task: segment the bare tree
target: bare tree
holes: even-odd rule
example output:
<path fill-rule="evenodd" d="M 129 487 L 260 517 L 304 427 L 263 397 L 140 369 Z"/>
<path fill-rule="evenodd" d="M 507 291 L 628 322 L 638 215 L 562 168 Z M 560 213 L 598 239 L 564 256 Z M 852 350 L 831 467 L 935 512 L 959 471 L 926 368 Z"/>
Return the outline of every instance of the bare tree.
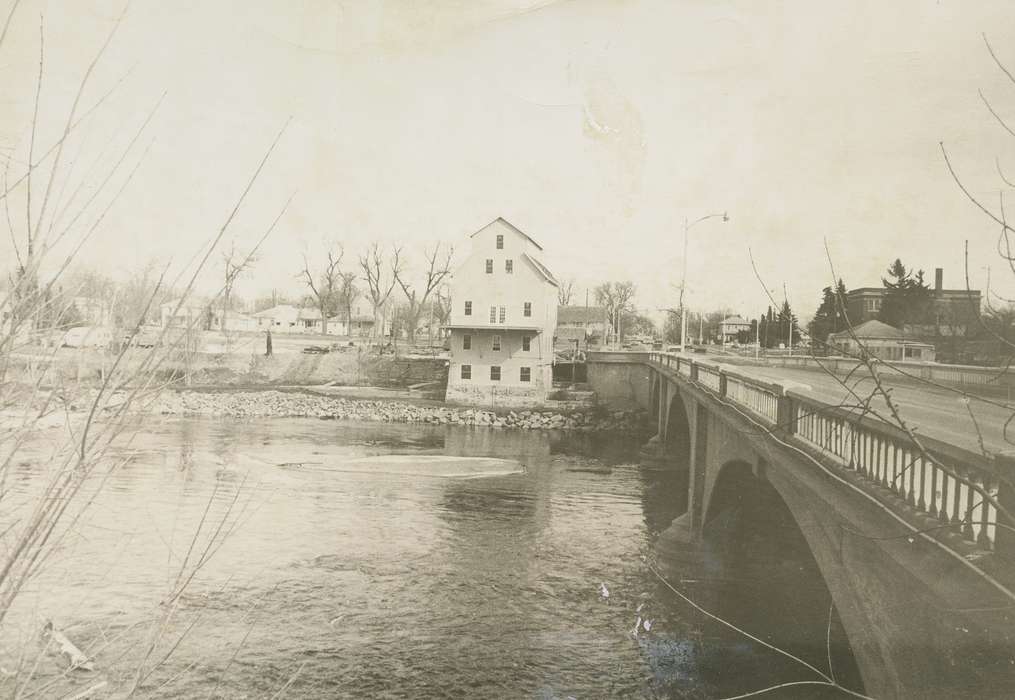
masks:
<path fill-rule="evenodd" d="M 573 296 L 575 283 L 573 278 L 561 283 L 558 287 L 558 304 L 564 306 L 571 305 Z"/>
<path fill-rule="evenodd" d="M 23 152 L 8 158 L 0 198 L 15 250 L 9 286 L 0 302 L 0 410 L 20 412 L 17 420 L 4 420 L 0 433 L 0 628 L 25 588 L 62 553 L 67 554 L 87 512 L 114 473 L 131 460 L 129 447 L 159 391 L 178 376 L 170 363 L 180 341 L 163 345 L 164 328 L 156 348 L 139 355 L 130 354 L 128 343 L 89 352 L 102 371 L 73 379 L 63 376 L 53 361 L 58 350 L 48 354 L 46 366 L 34 374 L 13 352 L 16 342 L 34 343 L 39 354 L 43 337 L 34 321 L 51 312 L 55 300 L 69 297 L 68 271 L 129 185 L 149 152 L 134 148 L 156 110 L 152 109 L 131 140 L 105 172 L 84 178 L 85 199 L 61 210 L 58 202 L 71 177 L 73 161 L 65 157 L 69 139 L 79 124 L 104 101 L 105 96 L 84 109 L 91 78 L 125 16 L 120 13 L 69 93 L 44 102 L 70 106 L 60 116 L 59 134 L 48 135 L 41 126 L 50 122 L 39 110 L 44 63 L 41 37 L 38 79 L 30 125 L 31 137 Z M 34 662 L 27 645 L 13 672 L 0 679 L 6 695 L 86 697 L 106 683 L 82 689 L 80 675 L 69 673 L 55 679 L 64 686 L 32 682 L 42 657 L 53 645 L 46 641 Z M 240 189 L 224 222 L 213 230 L 188 267 L 175 312 L 182 306 L 243 205 L 286 128 L 281 129 Z M 135 301 L 130 317 L 123 320 L 132 339 L 168 285 L 164 268 Z M 172 655 L 183 639 L 154 634 L 147 658 L 155 659 L 143 673 L 140 669 L 132 687 L 117 688 L 116 695 L 132 695 L 150 675 Z M 213 551 L 211 546 L 198 551 L 199 561 L 186 556 L 174 597 L 179 595 Z M 43 459 L 35 445 L 45 421 L 61 420 L 65 429 L 54 431 Z M 27 498 L 12 499 L 9 486 L 19 465 L 33 465 L 16 478 L 25 482 Z M 0 28 L 1 50 L 19 3 L 15 1 Z M 165 604 L 155 615 L 166 623 L 177 607 Z M 121 668 L 109 675 L 131 682 Z M 220 527 L 215 530 L 218 543 L 229 530 Z M 138 291 L 124 284 L 120 296 Z M 269 235 L 282 216 L 281 212 L 264 235 Z M 52 138 L 47 148 L 37 147 Z"/>
<path fill-rule="evenodd" d="M 450 318 L 452 307 L 452 300 L 447 285 L 443 285 L 435 291 L 433 305 L 433 312 L 438 321 L 442 325 L 447 324 Z"/>
<path fill-rule="evenodd" d="M 362 293 L 357 285 L 358 273 L 350 271 L 344 271 L 339 274 L 340 285 L 338 298 L 345 312 L 345 317 L 347 333 L 350 337 L 352 334 L 352 306 Z"/>
<path fill-rule="evenodd" d="M 227 329 L 227 323 L 228 313 L 231 308 L 232 300 L 232 291 L 236 282 L 243 273 L 251 268 L 257 261 L 257 257 L 252 255 L 243 256 L 237 251 L 235 241 L 230 242 L 229 248 L 222 251 L 221 255 L 223 267 L 223 279 L 222 310 L 220 328 L 224 333 Z"/>
<path fill-rule="evenodd" d="M 334 307 L 341 284 L 341 272 L 339 267 L 344 255 L 344 251 L 341 246 L 337 246 L 337 253 L 330 248 L 326 251 L 326 260 L 317 280 L 313 274 L 306 252 L 303 256 L 304 266 L 300 275 L 310 290 L 322 318 L 322 333 L 327 334 L 328 328 L 327 324 L 328 312 Z"/>
<path fill-rule="evenodd" d="M 375 241 L 359 259 L 359 264 L 367 284 L 367 293 L 371 303 L 374 323 L 371 333 L 374 337 L 383 332 L 383 319 L 381 313 L 395 286 L 397 277 L 401 272 L 401 247 L 393 247 L 389 264 L 385 264 L 383 253 L 379 244 Z"/>
<path fill-rule="evenodd" d="M 438 243 L 432 250 L 424 251 L 425 269 L 422 286 L 418 288 L 407 281 L 407 276 L 403 270 L 397 271 L 394 276 L 406 298 L 407 304 L 406 314 L 408 339 L 410 343 L 414 342 L 420 318 L 430 296 L 441 284 L 451 271 L 451 263 L 453 255 L 453 247 L 449 246 L 442 252 L 442 244 Z"/>
<path fill-rule="evenodd" d="M 607 321 L 611 330 L 612 337 L 616 340 L 620 339 L 622 331 L 620 323 L 624 314 L 633 310 L 632 302 L 636 289 L 634 283 L 628 282 L 608 282 L 598 285 L 594 291 L 596 302 L 605 308 Z"/>

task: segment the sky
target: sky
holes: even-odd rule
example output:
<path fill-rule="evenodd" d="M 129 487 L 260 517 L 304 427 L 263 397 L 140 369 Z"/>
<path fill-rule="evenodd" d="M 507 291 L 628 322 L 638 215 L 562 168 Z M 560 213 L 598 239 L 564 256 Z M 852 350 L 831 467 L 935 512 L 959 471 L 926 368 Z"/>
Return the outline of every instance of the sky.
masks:
<path fill-rule="evenodd" d="M 997 164 L 1015 181 L 1015 142 L 980 100 L 979 91 L 1015 125 L 1015 87 L 990 57 L 983 39 L 1015 70 L 1015 7 L 1009 2 L 939 0 L 938 2 L 564 0 L 133 0 L 91 74 L 79 110 L 87 108 L 115 85 L 115 91 L 71 133 L 54 183 L 49 215 L 88 200 L 155 105 L 160 105 L 109 184 L 73 224 L 74 231 L 87 229 L 134 166 L 138 168 L 75 260 L 121 277 L 156 259 L 179 271 L 222 226 L 279 130 L 284 131 L 223 239 L 243 249 L 256 243 L 290 197 L 293 199 L 237 292 L 251 298 L 273 289 L 296 294 L 304 252 L 313 259 L 338 242 L 350 263 L 373 240 L 403 245 L 412 261 L 437 240 L 468 251 L 468 235 L 501 215 L 545 246 L 545 263 L 561 279 L 575 279 L 578 297 L 601 280 L 633 280 L 645 310 L 675 307 L 683 268 L 684 221 L 728 212 L 729 222 L 708 218 L 689 229 L 687 275 L 688 305 L 697 310 L 729 309 L 754 316 L 769 303 L 765 289 L 781 301 L 784 291 L 801 316 L 810 316 L 832 276 L 831 267 L 848 287 L 875 286 L 896 256 L 916 269 L 943 267 L 946 287 L 964 288 L 964 241 L 972 286 L 1015 297 L 1015 278 L 995 249 L 998 228 L 963 195 L 943 162 L 941 142 L 968 190 L 996 211 L 1002 185 Z M 41 33 L 46 44 L 37 124 L 36 155 L 60 137 L 79 83 L 125 5 L 107 0 L 20 0 L 0 53 L 0 158 L 10 157 L 9 177 L 24 169 L 30 142 Z M 33 177 L 34 218 L 39 218 L 49 173 L 44 165 Z M 17 232 L 27 209 L 24 187 L 8 198 Z M 211 291 L 221 269 L 215 255 L 198 282 Z M 14 258 L 8 236 L 0 237 L 0 263 L 8 270 Z"/>

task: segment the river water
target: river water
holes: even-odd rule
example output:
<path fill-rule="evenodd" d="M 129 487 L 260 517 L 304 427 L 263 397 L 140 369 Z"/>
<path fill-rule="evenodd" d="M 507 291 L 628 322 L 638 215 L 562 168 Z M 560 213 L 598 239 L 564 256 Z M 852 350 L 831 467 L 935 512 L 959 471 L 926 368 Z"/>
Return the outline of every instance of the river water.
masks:
<path fill-rule="evenodd" d="M 37 579 L 26 589 L 2 629 L 5 670 L 19 653 L 35 671 L 1 679 L 0 692 L 23 684 L 38 697 L 58 697 L 67 690 L 107 682 L 100 694 L 121 695 L 136 682 L 145 697 L 481 697 L 486 698 L 723 697 L 787 681 L 814 679 L 814 674 L 697 612 L 665 586 L 656 571 L 693 599 L 825 669 L 828 595 L 798 537 L 779 514 L 735 512 L 722 520 L 716 536 L 696 545 L 657 547 L 658 534 L 686 509 L 686 466 L 640 462 L 634 437 L 298 419 L 167 419 L 147 428 L 132 441 L 133 458 L 111 476 L 96 500 Z M 39 625 L 48 619 L 95 660 L 96 671 L 62 675 L 51 653 L 35 659 Z M 844 684 L 859 687 L 848 647 L 834 618 L 832 660 Z M 772 697 L 823 697 L 813 687 Z M 508 461 L 442 460 L 441 455 L 500 458 Z M 19 467 L 27 490 L 33 465 L 28 459 Z"/>

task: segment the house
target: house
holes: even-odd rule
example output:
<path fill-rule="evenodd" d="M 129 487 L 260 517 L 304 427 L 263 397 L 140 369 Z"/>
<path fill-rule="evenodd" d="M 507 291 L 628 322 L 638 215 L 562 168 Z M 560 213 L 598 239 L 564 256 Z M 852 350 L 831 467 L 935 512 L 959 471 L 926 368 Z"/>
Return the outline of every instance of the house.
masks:
<path fill-rule="evenodd" d="M 166 302 L 160 305 L 160 322 L 162 327 L 179 328 L 189 328 L 195 330 L 218 330 L 220 322 L 219 315 L 221 310 L 212 308 L 209 302 L 196 299 L 183 300 L 177 299 Z"/>
<path fill-rule="evenodd" d="M 579 342 L 579 347 L 583 349 L 590 345 L 599 345 L 605 342 L 608 324 L 606 311 L 605 307 L 597 306 L 559 305 L 557 309 L 557 324 L 555 335 L 557 344 L 562 347 L 573 347 L 575 339 Z"/>
<path fill-rule="evenodd" d="M 935 358 L 935 349 L 933 345 L 908 338 L 903 331 L 875 319 L 863 323 L 849 331 L 844 331 L 828 335 L 827 344 L 847 356 L 855 357 L 865 355 L 887 361 L 918 361 L 933 362 Z"/>
<path fill-rule="evenodd" d="M 542 247 L 529 236 L 501 217 L 471 235 L 471 252 L 452 276 L 450 297 L 454 300 L 448 325 L 451 357 L 447 393 L 447 401 L 484 405 L 532 405 L 544 401 L 552 387 L 553 340 L 557 322 L 557 303 L 558 283 L 540 259 Z"/>
<path fill-rule="evenodd" d="M 296 321 L 294 332 L 319 334 L 323 332 L 323 318 L 320 310 L 312 307 L 300 307 L 297 311 L 295 319 Z M 329 327 L 328 330 L 329 334 L 335 334 L 336 330 Z"/>
<path fill-rule="evenodd" d="M 252 315 L 256 322 L 259 330 L 271 330 L 277 332 L 302 332 L 297 328 L 297 324 L 300 308 L 287 304 L 282 304 L 257 312 Z"/>
<path fill-rule="evenodd" d="M 343 307 L 338 314 L 329 318 L 329 333 L 352 337 L 372 337 L 375 321 L 372 304 L 366 299 L 357 299 L 351 306 L 351 319 L 347 320 L 345 316 L 346 312 Z M 381 309 L 380 317 L 382 332 L 387 329 L 387 324 L 383 322 L 386 309 Z"/>
<path fill-rule="evenodd" d="M 720 339 L 723 343 L 736 341 L 741 333 L 750 331 L 752 327 L 750 322 L 737 315 L 724 317 L 720 324 Z"/>
<path fill-rule="evenodd" d="M 179 299 L 160 304 L 160 322 L 162 327 L 185 328 L 200 330 L 251 331 L 258 329 L 257 319 L 247 314 L 231 310 L 225 317 L 225 329 L 223 325 L 221 304 L 195 298 L 186 300 L 182 305 Z"/>
<path fill-rule="evenodd" d="M 930 326 L 917 328 L 922 335 L 968 335 L 977 323 L 981 301 L 981 292 L 977 289 L 943 289 L 943 269 L 938 267 L 935 271 L 935 283 L 930 295 L 933 301 L 934 322 Z M 864 287 L 848 291 L 846 295 L 846 308 L 848 317 L 851 323 L 858 325 L 873 319 L 879 319 L 886 291 L 885 287 Z"/>

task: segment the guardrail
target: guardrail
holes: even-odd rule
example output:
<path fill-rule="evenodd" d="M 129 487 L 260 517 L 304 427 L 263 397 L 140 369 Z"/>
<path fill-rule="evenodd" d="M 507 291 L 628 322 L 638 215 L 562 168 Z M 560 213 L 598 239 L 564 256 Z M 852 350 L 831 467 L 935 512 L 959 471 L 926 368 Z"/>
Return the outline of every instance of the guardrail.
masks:
<path fill-rule="evenodd" d="M 927 452 L 922 454 L 905 431 L 884 422 L 814 399 L 788 382 L 782 384 L 761 381 L 737 372 L 732 367 L 668 353 L 648 353 L 648 362 L 677 374 L 685 380 L 746 411 L 783 438 L 798 442 L 820 457 L 880 488 L 884 496 L 934 519 L 980 548 L 997 550 L 1000 536 L 1005 553 L 1011 557 L 1015 552 L 1011 529 L 998 526 L 998 511 L 991 501 L 1007 508 L 999 474 L 1015 474 L 1011 460 L 1000 456 L 991 458 L 927 437 L 920 436 Z"/>

